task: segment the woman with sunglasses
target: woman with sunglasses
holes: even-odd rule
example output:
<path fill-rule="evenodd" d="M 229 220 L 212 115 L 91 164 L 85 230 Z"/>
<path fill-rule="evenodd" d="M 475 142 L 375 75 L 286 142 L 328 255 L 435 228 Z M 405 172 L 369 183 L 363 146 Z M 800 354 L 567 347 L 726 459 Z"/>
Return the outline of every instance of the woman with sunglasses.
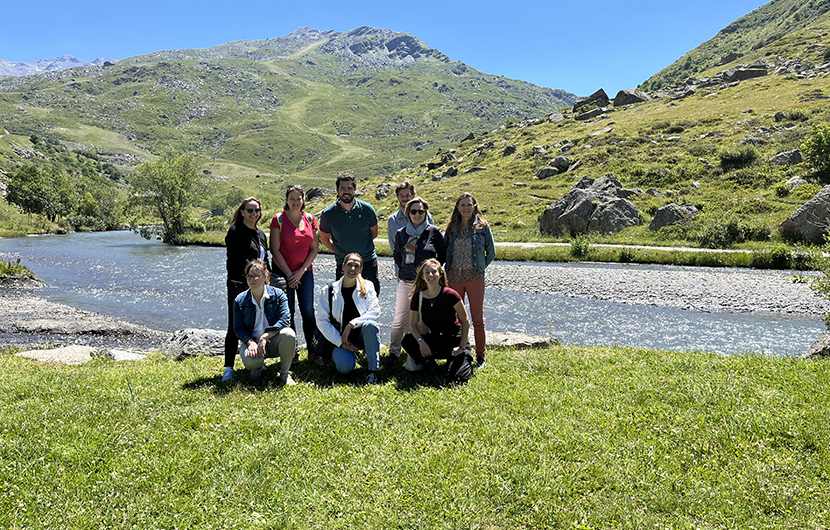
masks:
<path fill-rule="evenodd" d="M 404 213 L 408 220 L 405 226 L 396 233 L 393 255 L 398 273 L 398 282 L 396 294 L 396 307 L 391 330 L 389 357 L 388 362 L 393 363 L 399 359 L 401 352 L 401 341 L 405 334 L 409 332 L 410 298 L 418 267 L 427 259 L 436 258 L 441 263 L 445 262 L 446 245 L 443 235 L 439 227 L 426 221 L 429 208 L 426 200 L 416 197 L 405 204 Z"/>
<path fill-rule="evenodd" d="M 235 375 L 234 364 L 237 351 L 238 340 L 233 328 L 233 304 L 237 296 L 248 288 L 245 270 L 249 263 L 257 259 L 267 261 L 266 256 L 268 248 L 265 233 L 256 226 L 262 217 L 262 208 L 261 203 L 255 196 L 244 199 L 234 213 L 230 226 L 225 238 L 226 252 L 228 315 L 228 329 L 226 334 L 224 347 L 225 359 L 222 381 L 231 381 Z"/>

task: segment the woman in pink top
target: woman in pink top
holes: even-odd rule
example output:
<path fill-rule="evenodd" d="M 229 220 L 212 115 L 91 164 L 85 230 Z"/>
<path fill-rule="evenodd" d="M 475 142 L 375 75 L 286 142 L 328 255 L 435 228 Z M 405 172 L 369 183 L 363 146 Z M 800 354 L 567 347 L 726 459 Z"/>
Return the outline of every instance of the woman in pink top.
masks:
<path fill-rule="evenodd" d="M 297 184 L 287 187 L 284 211 L 274 216 L 270 225 L 270 248 L 274 264 L 273 269 L 275 274 L 283 277 L 288 285 L 286 290 L 291 318 L 291 328 L 296 331 L 294 316 L 295 308 L 295 299 L 299 299 L 299 306 L 306 343 L 312 339 L 316 327 L 314 309 L 314 284 L 312 264 L 319 251 L 317 219 L 311 214 L 304 212 L 305 203 L 303 188 Z M 322 361 L 309 350 L 309 360 L 321 366 Z M 294 363 L 299 362 L 299 354 L 295 352 Z"/>

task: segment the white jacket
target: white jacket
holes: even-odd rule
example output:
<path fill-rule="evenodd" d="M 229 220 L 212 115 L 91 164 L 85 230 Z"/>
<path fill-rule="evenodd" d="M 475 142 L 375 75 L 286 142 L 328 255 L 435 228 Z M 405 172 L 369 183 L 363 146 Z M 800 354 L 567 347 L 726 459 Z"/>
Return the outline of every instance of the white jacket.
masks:
<path fill-rule="evenodd" d="M 359 316 L 348 323 L 342 323 L 344 300 L 341 289 L 342 285 L 342 278 L 333 283 L 331 310 L 330 315 L 328 296 L 328 284 L 323 285 L 318 294 L 316 317 L 317 326 L 321 333 L 333 344 L 339 347 L 342 343 L 342 329 L 349 323 L 355 328 L 360 328 L 364 322 L 371 320 L 378 321 L 380 312 L 379 301 L 373 285 L 370 281 L 365 281 L 366 289 L 366 298 L 360 297 L 360 288 L 357 284 L 353 294 L 353 299 L 358 312 Z M 337 329 L 331 322 L 330 316 L 334 315 L 336 321 L 341 323 L 341 329 Z"/>

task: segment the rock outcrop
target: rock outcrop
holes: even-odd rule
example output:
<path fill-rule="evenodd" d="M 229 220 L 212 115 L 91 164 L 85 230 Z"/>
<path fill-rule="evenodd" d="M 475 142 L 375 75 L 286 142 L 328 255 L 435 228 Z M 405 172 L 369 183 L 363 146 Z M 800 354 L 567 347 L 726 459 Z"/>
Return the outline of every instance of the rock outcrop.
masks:
<path fill-rule="evenodd" d="M 162 345 L 162 352 L 167 356 L 179 360 L 189 357 L 200 356 L 220 356 L 224 355 L 224 345 L 225 331 L 205 329 L 187 328 L 175 331 L 171 337 Z"/>
<path fill-rule="evenodd" d="M 606 107 L 610 104 L 610 100 L 604 90 L 601 88 L 589 96 L 577 99 L 573 107 L 573 112 L 577 113 L 580 108 L 587 106 Z"/>
<path fill-rule="evenodd" d="M 631 89 L 625 89 L 620 91 L 619 91 L 613 101 L 615 107 L 619 107 L 631 104 L 635 104 L 650 101 L 651 97 L 647 93 Z"/>
<path fill-rule="evenodd" d="M 700 213 L 697 208 L 690 204 L 679 205 L 675 203 L 671 203 L 660 208 L 656 211 L 653 219 L 649 225 L 649 230 L 656 231 L 664 227 L 673 225 L 681 222 L 685 222 L 691 219 Z"/>
<path fill-rule="evenodd" d="M 584 177 L 573 186 L 568 194 L 552 205 L 548 206 L 539 219 L 541 233 L 547 234 L 568 234 L 572 236 L 590 231 L 598 231 L 604 233 L 613 233 L 629 226 L 640 224 L 639 212 L 634 204 L 625 199 L 636 192 L 623 188 L 616 176 L 610 174 L 596 179 Z"/>
<path fill-rule="evenodd" d="M 825 333 L 820 339 L 813 343 L 810 347 L 801 357 L 805 359 L 812 359 L 825 358 L 830 356 L 830 333 Z"/>
<path fill-rule="evenodd" d="M 824 243 L 824 235 L 830 231 L 830 185 L 823 188 L 815 197 L 806 203 L 791 216 L 779 225 L 779 231 L 786 237 L 792 239 L 802 239 L 819 246 Z"/>

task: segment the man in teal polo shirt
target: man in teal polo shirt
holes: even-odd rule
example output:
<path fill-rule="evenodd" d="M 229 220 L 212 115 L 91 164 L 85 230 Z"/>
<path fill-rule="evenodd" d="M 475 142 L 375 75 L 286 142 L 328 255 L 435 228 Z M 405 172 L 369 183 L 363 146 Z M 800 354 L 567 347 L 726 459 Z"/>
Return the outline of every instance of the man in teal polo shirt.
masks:
<path fill-rule="evenodd" d="M 340 279 L 343 273 L 342 266 L 345 256 L 352 252 L 359 253 L 364 260 L 362 276 L 373 283 L 376 293 L 380 291 L 377 260 L 373 239 L 378 235 L 378 223 L 377 214 L 370 203 L 355 199 L 356 187 L 355 177 L 349 173 L 342 173 L 338 178 L 336 184 L 338 199 L 335 203 L 323 210 L 320 216 L 319 230 L 321 242 L 330 250 L 334 252 L 336 261 L 336 278 Z"/>

